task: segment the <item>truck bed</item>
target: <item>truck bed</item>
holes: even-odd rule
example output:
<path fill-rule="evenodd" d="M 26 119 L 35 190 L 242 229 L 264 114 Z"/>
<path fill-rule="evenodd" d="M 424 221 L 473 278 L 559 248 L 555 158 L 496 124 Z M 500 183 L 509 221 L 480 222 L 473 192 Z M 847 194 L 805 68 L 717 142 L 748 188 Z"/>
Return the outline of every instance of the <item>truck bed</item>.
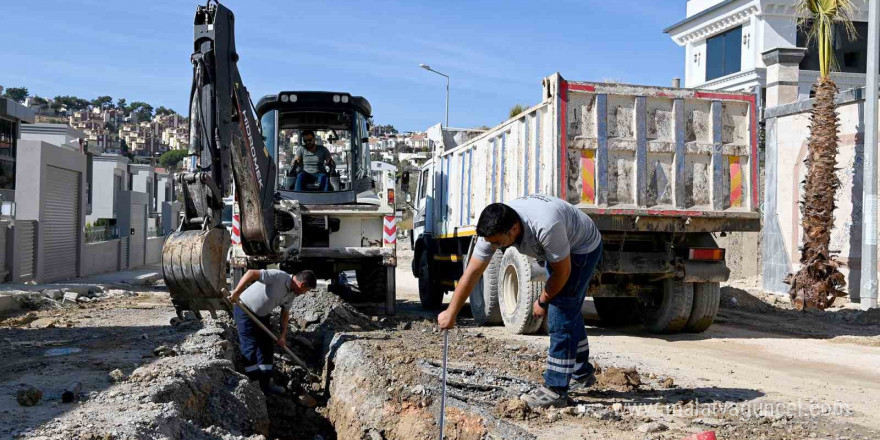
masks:
<path fill-rule="evenodd" d="M 625 230 L 705 232 L 710 231 L 753 231 L 759 228 L 757 170 L 757 135 L 755 97 L 749 94 L 569 81 L 556 74 L 543 79 L 543 101 L 466 143 L 440 154 L 435 184 L 441 197 L 433 201 L 438 223 L 435 231 L 443 235 L 472 228 L 483 207 L 494 202 L 502 202 L 533 193 L 543 193 L 564 199 L 590 214 L 602 230 Z"/>

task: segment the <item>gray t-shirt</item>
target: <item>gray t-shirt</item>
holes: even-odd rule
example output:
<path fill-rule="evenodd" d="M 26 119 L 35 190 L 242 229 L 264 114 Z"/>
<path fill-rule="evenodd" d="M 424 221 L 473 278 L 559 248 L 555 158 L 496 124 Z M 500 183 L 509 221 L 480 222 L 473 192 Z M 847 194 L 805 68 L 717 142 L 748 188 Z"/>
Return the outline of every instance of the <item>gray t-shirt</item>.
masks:
<path fill-rule="evenodd" d="M 543 261 L 554 263 L 562 260 L 570 254 L 587 254 L 596 249 L 601 242 L 601 235 L 589 216 L 565 201 L 554 197 L 535 194 L 504 203 L 516 211 L 523 224 L 523 234 L 521 240 L 513 245 L 521 253 Z M 486 262 L 495 252 L 487 241 L 481 237 L 474 248 L 473 257 Z"/>
<path fill-rule="evenodd" d="M 240 296 L 240 301 L 243 303 L 258 316 L 263 317 L 271 313 L 279 305 L 288 311 L 292 305 L 295 293 L 290 290 L 291 275 L 281 270 L 272 269 L 260 270 L 259 282 L 255 282 L 244 291 Z"/>
<path fill-rule="evenodd" d="M 327 173 L 325 162 L 331 158 L 331 153 L 325 146 L 317 145 L 314 152 L 307 151 L 307 149 L 301 146 L 296 150 L 296 156 L 302 158 L 303 167 L 304 171 L 312 174 Z"/>

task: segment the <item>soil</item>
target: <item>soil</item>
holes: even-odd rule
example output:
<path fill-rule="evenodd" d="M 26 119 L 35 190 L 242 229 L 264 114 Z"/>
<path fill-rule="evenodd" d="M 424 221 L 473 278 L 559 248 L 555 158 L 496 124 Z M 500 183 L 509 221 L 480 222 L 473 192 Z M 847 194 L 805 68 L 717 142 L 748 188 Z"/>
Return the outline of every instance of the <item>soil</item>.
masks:
<path fill-rule="evenodd" d="M 398 272 L 398 316 L 385 317 L 379 304 L 349 304 L 322 289 L 296 299 L 287 343 L 310 367 L 307 371 L 276 355 L 276 383 L 287 386 L 287 395 L 265 397 L 242 373 L 234 325 L 224 316 L 171 323 L 175 315 L 165 288 L 145 286 L 115 293 L 92 293 L 87 301 L 45 301 L 30 293 L 26 309 L 0 319 L 0 345 L 9 355 L 0 358 L 0 438 L 84 438 L 363 439 L 435 439 L 439 430 L 443 333 L 435 327 L 435 313 L 421 311 L 404 250 Z M 565 409 L 530 410 L 518 397 L 541 383 L 548 341 L 546 335 L 510 335 L 501 327 L 478 327 L 465 311 L 450 334 L 445 435 L 449 439 L 523 438 L 632 439 L 678 440 L 697 432 L 712 430 L 722 439 L 880 439 L 880 423 L 872 415 L 880 400 L 880 350 L 877 311 L 863 312 L 843 303 L 825 312 L 800 312 L 756 288 L 760 283 L 748 282 L 724 286 L 720 317 L 705 334 L 647 335 L 636 326 L 614 330 L 590 326 L 591 359 L 598 368 L 598 384 L 589 390 L 570 393 L 571 405 Z M 20 406 L 16 396 L 32 387 L 43 394 L 34 406 Z M 81 389 L 72 403 L 62 403 L 62 394 L 79 382 Z"/>

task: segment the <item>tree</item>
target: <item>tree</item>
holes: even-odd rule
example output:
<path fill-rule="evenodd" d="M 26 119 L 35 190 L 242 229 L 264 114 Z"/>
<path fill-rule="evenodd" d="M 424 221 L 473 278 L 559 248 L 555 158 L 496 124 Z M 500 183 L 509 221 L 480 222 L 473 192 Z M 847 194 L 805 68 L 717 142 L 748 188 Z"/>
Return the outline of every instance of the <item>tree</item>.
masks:
<path fill-rule="evenodd" d="M 527 107 L 522 105 L 523 104 L 516 104 L 510 109 L 508 118 L 512 118 L 516 116 L 525 111 Z"/>
<path fill-rule="evenodd" d="M 831 305 L 837 297 L 844 296 L 845 279 L 830 251 L 830 239 L 834 222 L 835 196 L 840 183 L 836 174 L 839 119 L 835 111 L 834 100 L 837 88 L 830 76 L 831 69 L 837 67 L 833 58 L 834 38 L 839 37 L 838 30 L 841 25 L 851 39 L 856 34 L 851 20 L 853 9 L 853 0 L 798 0 L 799 24 L 808 34 L 808 45 L 814 43 L 818 46 L 820 74 L 814 87 L 815 99 L 811 113 L 810 136 L 808 140 L 808 153 L 805 162 L 807 169 L 801 206 L 804 245 L 801 249 L 800 268 L 797 273 L 788 276 L 785 281 L 791 286 L 789 294 L 796 309 L 813 308 L 824 309 Z"/>
<path fill-rule="evenodd" d="M 143 102 L 136 101 L 131 103 L 126 110 L 130 113 L 135 112 L 138 117 L 138 121 L 147 121 L 152 120 L 153 114 L 153 108 L 150 104 Z"/>
<path fill-rule="evenodd" d="M 116 107 L 121 110 L 127 110 L 127 103 L 125 98 L 118 98 L 117 101 Z"/>
<path fill-rule="evenodd" d="M 172 115 L 176 113 L 174 110 L 167 108 L 163 106 L 159 106 L 155 111 L 156 116 L 163 115 Z"/>
<path fill-rule="evenodd" d="M 184 150 L 170 150 L 160 156 L 159 161 L 160 165 L 167 170 L 171 170 L 177 167 L 182 160 L 188 156 L 188 151 Z"/>
<path fill-rule="evenodd" d="M 53 99 L 58 103 L 68 108 L 68 110 L 86 110 L 90 104 L 90 101 L 74 96 L 57 96 Z"/>
<path fill-rule="evenodd" d="M 29 95 L 29 90 L 25 87 L 11 87 L 5 90 L 4 96 L 20 103 L 23 103 Z"/>
<path fill-rule="evenodd" d="M 109 96 L 100 96 L 90 102 L 93 107 L 99 108 L 103 108 L 112 105 L 113 98 Z"/>

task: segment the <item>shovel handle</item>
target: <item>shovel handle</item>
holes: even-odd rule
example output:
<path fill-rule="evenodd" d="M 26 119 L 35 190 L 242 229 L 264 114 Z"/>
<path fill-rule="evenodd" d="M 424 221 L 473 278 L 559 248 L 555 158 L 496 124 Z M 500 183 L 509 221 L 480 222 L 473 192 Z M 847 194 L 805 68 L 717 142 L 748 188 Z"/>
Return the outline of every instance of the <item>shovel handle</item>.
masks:
<path fill-rule="evenodd" d="M 258 319 L 254 313 L 244 304 L 239 299 L 233 303 L 229 298 L 230 293 L 227 289 L 223 288 L 221 292 L 226 300 L 231 304 L 233 304 L 243 310 L 250 319 L 267 334 L 271 337 L 274 342 L 278 342 L 277 336 Z M 289 357 L 296 363 L 308 371 L 308 366 L 285 345 L 281 347 Z"/>

